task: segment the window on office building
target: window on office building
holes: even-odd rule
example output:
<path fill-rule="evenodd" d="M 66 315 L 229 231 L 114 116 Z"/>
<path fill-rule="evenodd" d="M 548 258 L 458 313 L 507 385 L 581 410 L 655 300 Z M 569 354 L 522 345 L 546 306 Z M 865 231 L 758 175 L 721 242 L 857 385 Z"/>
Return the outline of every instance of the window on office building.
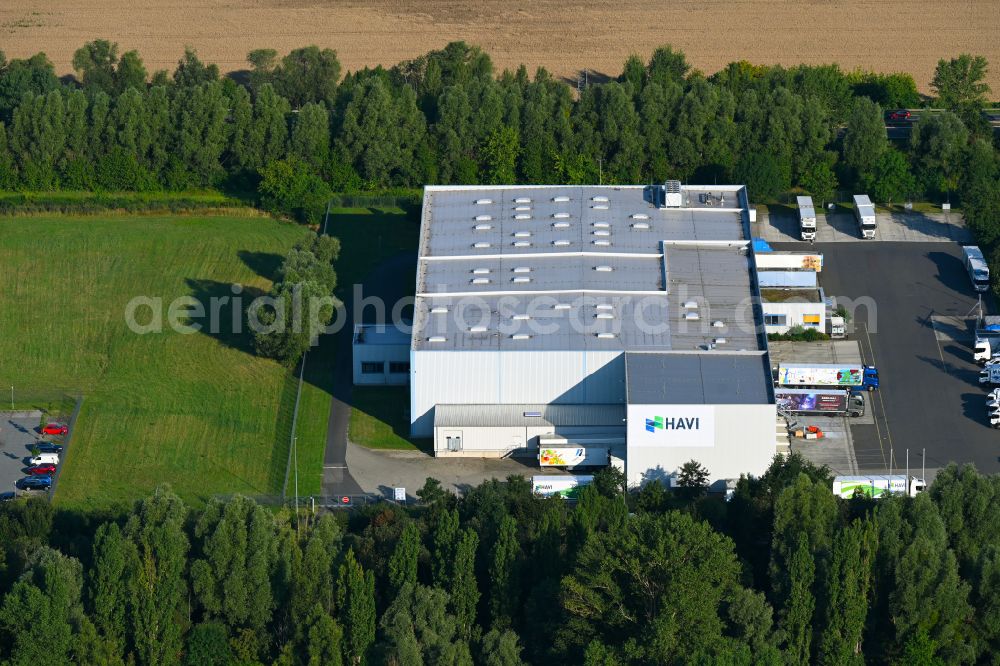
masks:
<path fill-rule="evenodd" d="M 362 362 L 361 369 L 362 374 L 384 374 L 384 362 L 380 361 L 378 362 Z"/>
<path fill-rule="evenodd" d="M 764 319 L 765 325 L 772 326 L 782 326 L 786 325 L 787 316 L 783 314 L 775 314 L 771 315 L 765 314 Z"/>
<path fill-rule="evenodd" d="M 407 362 L 389 362 L 389 370 L 390 374 L 405 374 L 409 373 L 410 368 L 410 364 Z"/>

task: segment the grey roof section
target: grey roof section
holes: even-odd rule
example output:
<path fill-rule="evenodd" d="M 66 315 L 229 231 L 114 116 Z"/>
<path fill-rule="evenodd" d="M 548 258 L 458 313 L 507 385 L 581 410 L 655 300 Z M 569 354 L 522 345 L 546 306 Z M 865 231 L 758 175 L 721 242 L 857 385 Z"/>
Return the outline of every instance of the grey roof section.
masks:
<path fill-rule="evenodd" d="M 774 398 L 770 367 L 765 353 L 731 354 L 714 351 L 688 354 L 672 353 L 626 353 L 627 401 L 631 404 L 702 404 L 713 405 L 736 404 L 774 404 Z"/>
<path fill-rule="evenodd" d="M 391 324 L 387 325 L 375 324 L 361 324 L 355 326 L 353 344 L 376 345 L 409 345 L 411 338 L 411 327 L 408 322 L 403 321 L 401 329 Z"/>
<path fill-rule="evenodd" d="M 470 405 L 439 404 L 435 406 L 434 427 L 592 427 L 623 426 L 626 418 L 626 406 L 622 404 L 588 404 L 584 405 L 570 404 L 529 405 L 504 404 Z M 541 416 L 525 416 L 525 413 L 535 413 Z"/>
<path fill-rule="evenodd" d="M 766 347 L 751 258 L 744 188 L 733 186 L 682 189 L 683 208 L 659 208 L 653 205 L 654 195 L 644 186 L 507 186 L 501 187 L 428 187 L 425 191 L 412 342 L 414 350 L 610 350 L 689 351 L 705 348 L 720 336 L 735 350 L 760 350 Z M 685 307 L 692 300 L 698 308 Z"/>

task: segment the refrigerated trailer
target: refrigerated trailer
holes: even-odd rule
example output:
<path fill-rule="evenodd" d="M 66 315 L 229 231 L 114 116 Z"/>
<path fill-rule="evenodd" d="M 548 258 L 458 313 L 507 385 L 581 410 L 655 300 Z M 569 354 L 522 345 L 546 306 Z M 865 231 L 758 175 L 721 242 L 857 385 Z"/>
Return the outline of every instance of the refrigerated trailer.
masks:
<path fill-rule="evenodd" d="M 593 480 L 593 475 L 555 475 L 551 476 L 532 476 L 533 493 L 537 496 L 546 497 L 556 497 L 575 500 L 584 486 L 589 485 Z"/>
<path fill-rule="evenodd" d="M 795 199 L 797 200 L 800 228 L 800 236 L 803 241 L 811 241 L 816 239 L 816 215 L 812 199 L 808 196 L 799 196 Z"/>
<path fill-rule="evenodd" d="M 848 388 L 863 389 L 871 391 L 879 387 L 879 375 L 876 367 L 859 364 L 854 365 L 844 364 L 780 364 L 777 369 L 775 379 L 776 385 L 780 387 L 799 388 Z"/>
<path fill-rule="evenodd" d="M 865 404 L 864 395 L 846 390 L 822 389 L 793 389 L 777 388 L 775 391 L 776 405 L 779 411 L 791 414 L 842 416 L 859 417 L 865 415 Z"/>
<path fill-rule="evenodd" d="M 990 279 L 989 268 L 987 263 L 980 248 L 976 246 L 962 246 L 966 269 L 974 288 L 978 292 L 984 292 L 988 291 L 990 284 Z"/>
<path fill-rule="evenodd" d="M 854 211 L 862 238 L 871 239 L 875 237 L 876 223 L 876 215 L 874 206 L 867 194 L 853 195 Z"/>
<path fill-rule="evenodd" d="M 838 476 L 833 479 L 832 489 L 834 494 L 845 499 L 851 498 L 857 492 L 872 498 L 880 498 L 889 494 L 908 495 L 912 498 L 924 490 L 926 485 L 923 479 L 911 476 L 899 475 L 875 475 L 871 476 Z"/>

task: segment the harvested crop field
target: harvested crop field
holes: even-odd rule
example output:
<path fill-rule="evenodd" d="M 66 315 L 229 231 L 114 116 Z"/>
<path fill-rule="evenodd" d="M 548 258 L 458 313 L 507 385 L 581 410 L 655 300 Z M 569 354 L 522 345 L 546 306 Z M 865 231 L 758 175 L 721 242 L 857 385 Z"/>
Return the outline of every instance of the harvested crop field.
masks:
<path fill-rule="evenodd" d="M 500 69 L 524 63 L 532 69 L 539 65 L 573 81 L 583 67 L 597 74 L 617 75 L 627 55 L 635 53 L 647 58 L 654 48 L 667 42 L 684 51 L 695 66 L 709 73 L 734 60 L 745 59 L 761 64 L 838 63 L 843 67 L 910 72 L 925 92 L 938 59 L 966 52 L 985 55 L 993 64 L 988 83 L 1000 94 L 1000 40 L 996 39 L 1000 5 L 994 0 L 911 0 L 902 4 L 869 0 L 659 0 L 581 0 L 574 2 L 511 0 L 500 2 L 441 0 L 175 0 L 169 3 L 150 0 L 8 0 L 0 5 L 0 47 L 10 57 L 21 57 L 44 49 L 62 74 L 71 71 L 72 52 L 86 41 L 102 37 L 139 50 L 150 70 L 172 68 L 185 45 L 196 48 L 203 59 L 218 63 L 225 72 L 244 68 L 247 51 L 266 46 L 283 52 L 309 43 L 336 49 L 347 70 L 378 64 L 391 65 L 460 39 L 486 48 Z"/>

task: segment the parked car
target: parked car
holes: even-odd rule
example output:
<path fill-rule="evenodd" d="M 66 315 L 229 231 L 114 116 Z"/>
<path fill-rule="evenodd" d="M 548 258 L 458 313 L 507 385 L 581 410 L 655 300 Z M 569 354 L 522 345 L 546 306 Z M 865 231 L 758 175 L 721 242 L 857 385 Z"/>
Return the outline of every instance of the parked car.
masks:
<path fill-rule="evenodd" d="M 49 423 L 42 427 L 42 433 L 48 435 L 62 436 L 68 434 L 68 425 L 57 423 Z"/>
<path fill-rule="evenodd" d="M 37 465 L 29 468 L 28 467 L 27 474 L 31 476 L 50 475 L 54 474 L 56 470 L 56 465 L 49 463 Z"/>
<path fill-rule="evenodd" d="M 37 449 L 39 453 L 52 453 L 59 454 L 64 450 L 62 445 L 44 441 L 36 441 L 33 446 Z"/>
<path fill-rule="evenodd" d="M 907 120 L 911 118 L 911 111 L 904 109 L 892 111 L 889 115 L 889 120 Z"/>
<path fill-rule="evenodd" d="M 52 476 L 42 475 L 44 476 L 28 476 L 18 480 L 15 484 L 17 488 L 24 490 L 48 490 L 52 484 Z"/>
<path fill-rule="evenodd" d="M 59 458 L 58 454 L 48 453 L 43 453 L 29 459 L 28 464 L 30 466 L 36 466 L 46 464 L 59 465 Z"/>
<path fill-rule="evenodd" d="M 16 493 L 12 491 L 6 491 L 4 492 L 0 492 L 0 503 L 12 501 L 16 499 Z"/>

